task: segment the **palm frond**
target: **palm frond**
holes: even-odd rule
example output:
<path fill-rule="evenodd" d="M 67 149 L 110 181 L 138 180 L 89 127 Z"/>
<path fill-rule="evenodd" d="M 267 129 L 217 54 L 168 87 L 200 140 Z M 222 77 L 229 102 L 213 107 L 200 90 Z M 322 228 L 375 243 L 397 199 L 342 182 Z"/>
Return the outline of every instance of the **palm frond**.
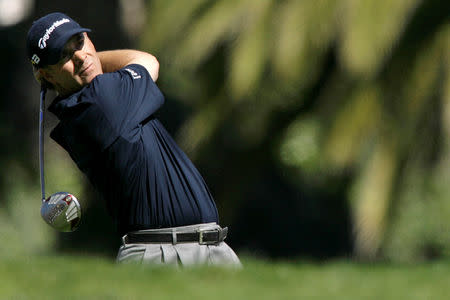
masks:
<path fill-rule="evenodd" d="M 190 27 L 179 44 L 179 48 L 174 59 L 184 66 L 190 69 L 195 68 L 209 57 L 220 43 L 233 37 L 244 21 L 248 10 L 248 6 L 252 4 L 252 0 L 217 0 L 213 6 L 202 15 L 198 17 Z"/>
<path fill-rule="evenodd" d="M 301 87 L 314 80 L 321 67 L 322 57 L 332 40 L 335 27 L 336 16 L 335 15 L 336 1 L 323 0 L 313 1 L 299 1 L 295 0 L 286 2 L 280 6 L 275 14 L 275 33 L 273 45 L 273 55 L 272 59 L 274 70 L 280 81 L 286 81 Z"/>
<path fill-rule="evenodd" d="M 370 77 L 377 73 L 385 60 L 390 54 L 392 49 L 398 41 L 410 18 L 415 9 L 422 0 L 368 0 L 364 1 L 356 0 L 345 0 L 342 10 L 341 25 L 342 23 L 342 39 L 340 43 L 340 59 L 343 66 L 352 74 L 356 76 Z"/>
<path fill-rule="evenodd" d="M 177 0 L 168 1 L 162 0 L 150 1 L 148 10 L 149 12 L 148 23 L 145 31 L 142 36 L 142 43 L 151 53 L 158 53 L 167 49 L 171 43 L 179 42 L 180 35 L 182 36 L 188 26 L 195 18 L 200 9 L 211 2 L 211 0 L 189 0 L 191 1 Z"/>
<path fill-rule="evenodd" d="M 271 1 L 260 1 L 256 0 L 259 4 L 254 3 L 253 9 L 249 9 L 244 23 L 243 23 L 237 38 L 234 42 L 231 50 L 230 63 L 230 70 L 228 76 L 228 80 L 233 97 L 233 99 L 237 101 L 250 94 L 255 90 L 264 72 L 269 53 L 267 46 L 270 42 L 270 36 L 268 36 L 270 21 Z"/>

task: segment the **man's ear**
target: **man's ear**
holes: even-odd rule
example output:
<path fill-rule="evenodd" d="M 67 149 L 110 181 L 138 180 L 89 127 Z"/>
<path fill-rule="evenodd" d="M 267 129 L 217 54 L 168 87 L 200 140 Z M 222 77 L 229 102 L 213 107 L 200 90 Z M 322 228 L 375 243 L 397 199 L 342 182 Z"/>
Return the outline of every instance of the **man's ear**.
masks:
<path fill-rule="evenodd" d="M 41 68 L 37 70 L 37 78 L 45 79 L 47 81 L 52 82 L 53 77 L 51 73 L 47 70 L 43 68 Z"/>
<path fill-rule="evenodd" d="M 49 89 L 54 89 L 54 85 L 51 83 L 52 77 L 51 73 L 44 69 L 40 68 L 41 69 L 34 68 L 33 70 L 33 74 L 35 78 L 39 83 L 42 86 L 44 86 L 48 88 Z"/>

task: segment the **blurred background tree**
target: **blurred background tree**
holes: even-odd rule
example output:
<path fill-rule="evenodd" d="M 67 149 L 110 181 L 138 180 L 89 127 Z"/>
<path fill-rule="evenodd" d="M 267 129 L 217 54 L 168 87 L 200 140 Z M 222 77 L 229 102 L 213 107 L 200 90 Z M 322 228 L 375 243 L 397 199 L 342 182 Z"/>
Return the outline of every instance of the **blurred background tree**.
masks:
<path fill-rule="evenodd" d="M 179 141 L 208 173 L 218 175 L 210 179 L 227 220 L 238 220 L 236 231 L 249 230 L 238 239 L 243 245 L 260 238 L 258 247 L 271 248 L 272 253 L 289 253 L 295 244 L 300 243 L 295 252 L 313 247 L 314 254 L 334 254 L 351 250 L 360 258 L 374 258 L 380 255 L 399 259 L 400 248 L 407 247 L 414 258 L 441 255 L 449 249 L 449 221 L 448 177 L 449 85 L 449 5 L 439 1 L 399 0 L 359 0 L 277 1 L 270 0 L 214 1 L 160 1 L 149 2 L 149 17 L 142 36 L 142 48 L 157 54 L 161 62 L 161 85 L 165 92 L 193 110 L 190 117 L 182 122 L 178 135 Z"/>
<path fill-rule="evenodd" d="M 59 148 L 49 141 L 47 154 L 49 193 L 65 187 L 80 197 L 86 216 L 79 231 L 73 234 L 56 236 L 45 227 L 38 214 L 37 115 L 38 86 L 33 81 L 23 47 L 26 33 L 32 20 L 52 11 L 64 11 L 94 32 L 90 35 L 99 50 L 125 47 L 140 48 L 156 55 L 161 65 L 158 84 L 168 100 L 158 115 L 199 168 L 216 198 L 222 223 L 231 227 L 229 243 L 238 250 L 275 257 L 304 256 L 322 258 L 353 255 L 362 259 L 382 258 L 407 261 L 436 258 L 450 255 L 450 200 L 449 174 L 450 170 L 450 46 L 449 3 L 436 0 L 240 0 L 66 1 L 39 0 L 31 7 L 29 16 L 20 23 L 1 27 L 2 51 L 8 64 L 2 78 L 1 124 L 2 142 L 0 160 L 5 171 L 0 177 L 0 240 L 17 239 L 17 248 L 24 248 L 21 237 L 26 236 L 34 252 L 51 248 L 114 255 L 118 241 L 101 204 L 82 176 Z M 51 128 L 56 120 L 49 119 L 46 127 Z M 25 99 L 18 103 L 10 100 Z"/>

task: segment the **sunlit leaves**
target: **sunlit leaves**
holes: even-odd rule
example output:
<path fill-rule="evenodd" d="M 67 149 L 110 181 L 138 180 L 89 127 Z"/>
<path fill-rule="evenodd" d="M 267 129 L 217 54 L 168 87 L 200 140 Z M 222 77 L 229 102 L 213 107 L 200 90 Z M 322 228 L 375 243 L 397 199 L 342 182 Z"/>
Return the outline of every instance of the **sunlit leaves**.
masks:
<path fill-rule="evenodd" d="M 355 234 L 355 251 L 359 256 L 373 258 L 377 254 L 383 239 L 383 235 L 387 225 L 388 210 L 395 176 L 397 169 L 396 145 L 389 140 L 385 141 L 380 139 L 362 166 L 361 173 L 357 178 L 350 197 L 353 210 L 353 219 L 356 224 L 354 228 Z"/>
<path fill-rule="evenodd" d="M 220 43 L 233 37 L 233 33 L 238 32 L 240 27 L 245 19 L 249 6 L 255 1 L 247 0 L 223 0 L 221 1 L 214 1 L 210 9 L 204 14 L 196 17 L 192 26 L 188 27 L 183 39 L 179 43 L 179 50 L 175 55 L 175 59 L 188 68 L 195 68 L 211 55 L 218 45 Z"/>
<path fill-rule="evenodd" d="M 385 61 L 400 38 L 402 33 L 407 25 L 411 15 L 416 7 L 423 0 L 346 0 L 341 2 L 343 2 L 341 22 L 343 27 L 341 32 L 342 36 L 342 40 L 339 44 L 341 61 L 344 67 L 350 72 L 356 76 L 370 77 L 376 74 Z"/>
<path fill-rule="evenodd" d="M 240 100 L 242 97 L 251 95 L 257 89 L 263 74 L 270 50 L 268 46 L 270 44 L 272 32 L 270 26 L 270 12 L 272 8 L 271 1 L 264 1 L 256 0 L 252 8 L 248 10 L 246 19 L 243 23 L 237 38 L 233 43 L 231 56 L 229 76 L 228 80 L 230 85 L 231 92 L 233 96 L 232 100 Z"/>
<path fill-rule="evenodd" d="M 346 168 L 352 165 L 359 156 L 362 149 L 364 149 L 366 143 L 370 142 L 382 133 L 381 122 L 382 109 L 379 89 L 374 85 L 364 85 L 353 91 L 351 95 L 346 95 L 348 99 L 337 99 L 342 105 L 338 110 L 328 132 L 328 137 L 325 143 L 325 154 L 329 161 L 338 168 Z"/>
<path fill-rule="evenodd" d="M 427 177 L 443 200 L 445 187 L 438 179 L 450 177 L 449 168 L 435 166 L 450 166 L 450 144 L 447 137 L 450 133 L 450 32 L 449 25 L 436 23 L 428 35 L 415 40 L 413 47 L 405 43 L 405 33 L 410 31 L 412 22 L 427 24 L 426 14 L 417 14 L 420 9 L 439 10 L 437 5 L 424 6 L 425 0 L 284 0 L 193 0 L 152 1 L 148 27 L 144 40 L 149 50 L 156 49 L 172 82 L 166 92 L 192 106 L 192 114 L 183 125 L 178 139 L 193 156 L 211 141 L 222 126 L 234 134 L 242 149 L 268 145 L 276 161 L 292 171 L 293 181 L 300 180 L 298 174 L 337 174 L 349 170 L 355 174 L 348 197 L 352 205 L 355 230 L 355 242 L 358 254 L 364 257 L 373 257 L 380 253 L 387 231 L 402 232 L 391 222 L 399 201 L 412 191 L 421 195 L 431 188 L 426 184 L 413 186 L 403 177 L 404 173 Z M 205 96 L 212 83 L 218 86 L 217 91 Z"/>
<path fill-rule="evenodd" d="M 207 5 L 212 1 L 208 0 L 188 0 L 190 1 L 178 0 L 167 1 L 165 0 L 157 0 L 155 1 L 151 1 L 149 8 L 150 16 L 146 30 L 143 35 L 143 45 L 150 48 L 152 53 L 158 53 L 161 51 L 172 50 L 179 42 L 179 35 L 185 35 L 188 27 L 193 21 L 197 13 L 203 6 Z"/>
<path fill-rule="evenodd" d="M 443 56 L 443 67 L 445 71 L 445 75 L 443 82 L 444 87 L 443 88 L 443 121 L 446 135 L 450 136 L 450 25 L 447 25 L 441 33 L 441 37 L 443 44 L 442 50 Z M 450 143 L 447 142 L 446 144 L 449 148 L 450 152 Z"/>
<path fill-rule="evenodd" d="M 228 113 L 227 109 L 228 105 L 224 104 L 225 98 L 219 94 L 218 98 L 206 105 L 202 106 L 202 108 L 196 111 L 186 122 L 182 127 L 178 135 L 178 139 L 183 146 L 185 151 L 189 153 L 191 158 L 195 159 L 200 147 L 210 138 Z"/>
<path fill-rule="evenodd" d="M 324 53 L 330 45 L 336 31 L 336 20 L 338 1 L 329 0 L 307 1 L 302 1 L 295 0 L 283 2 L 274 14 L 274 18 L 273 55 L 272 59 L 275 73 L 279 76 L 281 81 L 288 81 L 288 83 L 295 84 L 299 88 L 304 87 L 306 83 L 309 83 L 314 80 L 321 67 L 321 62 Z"/>
<path fill-rule="evenodd" d="M 279 153 L 281 162 L 287 166 L 300 168 L 306 172 L 306 174 L 314 173 L 322 168 L 324 164 L 321 160 L 322 158 L 320 140 L 321 127 L 319 121 L 311 117 L 294 121 L 287 129 L 283 138 Z"/>

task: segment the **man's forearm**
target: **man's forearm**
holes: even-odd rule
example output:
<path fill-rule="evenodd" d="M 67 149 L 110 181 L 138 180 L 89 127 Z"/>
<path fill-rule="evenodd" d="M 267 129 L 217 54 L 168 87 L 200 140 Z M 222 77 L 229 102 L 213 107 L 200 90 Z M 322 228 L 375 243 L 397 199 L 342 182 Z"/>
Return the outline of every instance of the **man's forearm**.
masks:
<path fill-rule="evenodd" d="M 159 64 L 156 58 L 152 55 L 148 53 L 136 50 L 126 49 L 121 50 L 115 50 L 101 51 L 97 52 L 99 58 L 102 65 L 103 72 L 107 73 L 116 71 L 128 65 L 133 64 L 138 64 L 142 65 L 147 69 L 155 83 L 159 74 Z"/>

